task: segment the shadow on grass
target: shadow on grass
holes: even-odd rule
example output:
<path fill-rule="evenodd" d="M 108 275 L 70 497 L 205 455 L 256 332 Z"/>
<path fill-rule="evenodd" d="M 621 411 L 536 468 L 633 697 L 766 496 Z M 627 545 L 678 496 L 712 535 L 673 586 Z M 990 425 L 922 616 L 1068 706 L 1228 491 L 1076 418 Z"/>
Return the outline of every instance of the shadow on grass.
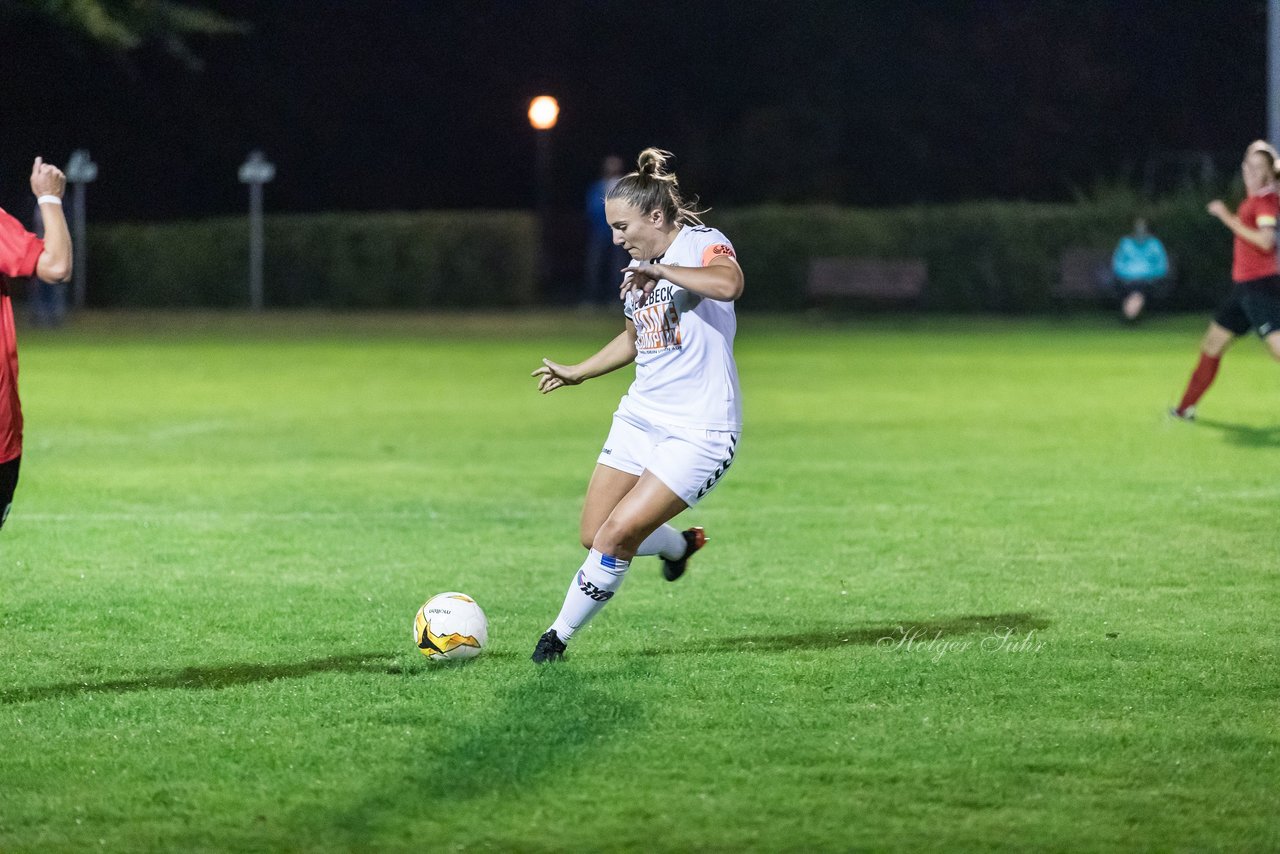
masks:
<path fill-rule="evenodd" d="M 1220 431 L 1231 444 L 1247 447 L 1280 447 L 1280 425 L 1268 427 L 1256 427 L 1201 418 L 1197 418 L 1196 425 Z"/>
<path fill-rule="evenodd" d="M 857 645 L 867 646 L 887 645 L 909 636 L 922 640 L 938 637 L 977 635 L 991 636 L 1011 631 L 1015 635 L 1024 635 L 1033 630 L 1039 631 L 1049 627 L 1050 621 L 1030 613 L 1014 612 L 985 615 L 964 615 L 951 618 L 923 620 L 905 620 L 891 624 L 842 628 L 824 628 L 786 634 L 756 634 L 711 639 L 699 645 L 700 651 L 773 653 L 809 649 L 819 650 Z M 687 648 L 676 648 L 640 650 L 633 654 L 640 656 L 661 656 L 673 654 L 687 654 Z"/>
<path fill-rule="evenodd" d="M 608 749 L 652 714 L 638 698 L 646 695 L 645 684 L 659 680 L 666 665 L 653 667 L 651 656 L 687 655 L 688 649 L 642 650 L 620 656 L 617 664 L 588 669 L 573 667 L 574 662 L 528 669 L 497 685 L 494 697 L 480 717 L 452 718 L 441 708 L 423 707 L 421 728 L 404 741 L 408 749 L 392 767 L 380 768 L 371 785 L 347 809 L 330 814 L 322 825 L 313 814 L 299 819 L 296 841 L 314 835 L 328 845 L 358 850 L 371 839 L 393 838 L 420 819 L 424 810 L 451 808 L 465 801 L 489 799 L 498 807 L 534 792 L 549 798 L 562 772 L 592 765 L 594 754 Z M 713 639 L 699 648 L 744 653 L 782 653 L 802 649 L 827 649 L 854 644 L 873 646 L 887 637 L 895 640 L 912 631 L 932 636 L 989 635 L 1047 629 L 1051 622 L 1032 613 L 1019 612 L 960 616 L 877 625 L 817 629 L 789 634 L 761 634 Z M 502 850 L 511 847 L 510 840 L 486 840 L 484 828 L 477 828 L 472 843 Z"/>
<path fill-rule="evenodd" d="M 538 667 L 525 663 L 526 671 L 498 685 L 482 716 L 460 718 L 448 716 L 446 708 L 423 707 L 420 728 L 403 742 L 407 749 L 396 764 L 380 769 L 373 784 L 350 807 L 330 815 L 321 835 L 327 844 L 356 851 L 404 824 L 420 823 L 423 810 L 449 810 L 459 803 L 479 798 L 517 799 L 532 789 L 545 793 L 548 811 L 555 811 L 554 791 L 558 777 L 567 770 L 590 766 L 593 754 L 617 740 L 644 716 L 643 705 L 635 700 L 637 688 L 653 678 L 646 665 L 634 661 L 627 665 L 585 670 L 571 667 L 569 662 Z M 313 815 L 302 821 L 303 828 L 319 827 Z M 484 838 L 484 827 L 474 829 L 473 843 Z M 496 845 L 497 851 L 511 847 L 510 842 Z"/>
<path fill-rule="evenodd" d="M 95 682 L 81 681 L 23 688 L 10 688 L 0 691 L 0 705 L 30 702 L 76 695 L 126 693 L 158 689 L 197 690 L 214 690 L 260 682 L 303 677 L 320 673 L 334 672 L 401 673 L 406 669 L 388 664 L 388 660 L 399 656 L 385 652 L 365 652 L 284 664 L 241 663 L 215 667 L 192 667 L 174 671 L 162 672 L 130 679 Z"/>

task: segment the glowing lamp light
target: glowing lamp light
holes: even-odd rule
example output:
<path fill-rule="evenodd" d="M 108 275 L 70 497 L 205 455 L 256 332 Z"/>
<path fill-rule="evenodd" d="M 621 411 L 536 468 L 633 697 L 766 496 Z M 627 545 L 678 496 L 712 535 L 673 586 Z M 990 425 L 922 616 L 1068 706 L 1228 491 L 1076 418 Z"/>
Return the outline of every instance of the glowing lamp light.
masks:
<path fill-rule="evenodd" d="M 559 106 L 557 101 L 554 97 L 547 95 L 541 95 L 533 99 L 530 103 L 528 111 L 529 121 L 535 129 L 543 131 L 552 129 L 558 120 Z"/>

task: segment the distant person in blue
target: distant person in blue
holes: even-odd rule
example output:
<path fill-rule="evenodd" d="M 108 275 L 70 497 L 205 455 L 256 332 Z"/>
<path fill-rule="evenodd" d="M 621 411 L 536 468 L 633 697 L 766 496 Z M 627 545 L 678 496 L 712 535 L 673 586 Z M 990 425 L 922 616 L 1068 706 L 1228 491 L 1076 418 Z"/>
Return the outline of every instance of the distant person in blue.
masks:
<path fill-rule="evenodd" d="M 1170 272 L 1167 253 L 1161 241 L 1149 232 L 1147 221 L 1141 217 L 1135 221 L 1133 233 L 1122 238 L 1114 251 L 1111 264 L 1112 282 L 1115 291 L 1122 301 L 1122 315 L 1127 322 L 1135 322 L 1143 309 L 1148 296 L 1162 289 Z"/>
<path fill-rule="evenodd" d="M 587 228 L 587 243 L 583 287 L 579 303 L 585 306 L 621 303 L 618 295 L 622 276 L 620 272 L 630 261 L 628 254 L 613 242 L 612 229 L 606 219 L 604 208 L 605 197 L 624 174 L 624 164 L 621 156 L 611 155 L 604 159 L 600 178 L 591 184 L 585 198 L 585 213 Z"/>

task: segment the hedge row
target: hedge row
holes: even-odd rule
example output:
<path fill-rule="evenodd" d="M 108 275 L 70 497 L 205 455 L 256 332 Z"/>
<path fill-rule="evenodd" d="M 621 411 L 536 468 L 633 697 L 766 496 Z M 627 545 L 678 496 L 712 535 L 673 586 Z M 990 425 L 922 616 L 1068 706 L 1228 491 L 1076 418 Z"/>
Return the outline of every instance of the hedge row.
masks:
<path fill-rule="evenodd" d="M 1089 246 L 1108 254 L 1139 213 L 1145 215 L 1176 261 L 1176 278 L 1168 303 L 1176 309 L 1201 308 L 1216 302 L 1226 287 L 1230 268 L 1231 234 L 1205 213 L 1203 200 L 1173 200 L 1139 206 L 1129 199 L 1119 198 L 1108 201 L 1062 205 L 1019 203 L 987 203 L 880 210 L 821 207 L 765 207 L 709 214 L 708 221 L 728 234 L 738 249 L 748 284 L 742 307 L 775 310 L 805 307 L 804 287 L 811 257 L 919 258 L 928 264 L 928 280 L 923 298 L 924 308 L 944 311 L 1036 312 L 1056 308 L 1052 293 L 1064 249 Z"/>
<path fill-rule="evenodd" d="M 522 212 L 417 212 L 269 216 L 265 220 L 264 293 L 268 307 L 393 308 L 516 306 L 536 301 L 536 217 Z M 96 227 L 89 232 L 90 304 L 103 307 L 245 306 L 248 302 L 248 225 L 244 217 L 161 224 L 127 224 Z"/>
<path fill-rule="evenodd" d="M 1229 276 L 1230 234 L 1205 214 L 1202 199 L 1170 200 L 1138 208 L 1133 198 L 1118 198 L 1073 204 L 981 203 L 882 210 L 775 206 L 712 212 L 706 219 L 734 240 L 749 282 L 742 309 L 793 310 L 806 306 L 804 288 L 811 257 L 923 258 L 930 272 L 923 307 L 943 311 L 1035 312 L 1054 308 L 1053 291 L 1063 250 L 1084 245 L 1108 252 L 1141 211 L 1176 259 L 1177 279 L 1168 302 L 1175 308 L 1202 308 L 1217 301 Z M 271 216 L 266 219 L 266 304 L 277 307 L 396 308 L 520 306 L 538 302 L 537 221 L 531 213 L 476 212 L 364 213 Z M 90 231 L 91 303 L 98 306 L 243 306 L 247 304 L 247 226 L 243 217 L 177 223 L 97 226 Z"/>

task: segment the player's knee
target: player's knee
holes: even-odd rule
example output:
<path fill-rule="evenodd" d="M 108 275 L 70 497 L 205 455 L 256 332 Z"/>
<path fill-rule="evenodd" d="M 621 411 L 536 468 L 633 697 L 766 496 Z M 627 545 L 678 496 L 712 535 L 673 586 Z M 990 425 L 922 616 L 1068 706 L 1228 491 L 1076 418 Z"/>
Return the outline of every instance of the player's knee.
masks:
<path fill-rule="evenodd" d="M 611 518 L 602 525 L 589 545 L 602 553 L 629 560 L 635 555 L 636 550 L 643 539 L 643 535 L 625 522 Z"/>
<path fill-rule="evenodd" d="M 1201 350 L 1203 354 L 1213 358 L 1221 357 L 1234 338 L 1234 334 L 1228 329 L 1219 325 L 1215 322 L 1211 324 L 1201 343 Z"/>

